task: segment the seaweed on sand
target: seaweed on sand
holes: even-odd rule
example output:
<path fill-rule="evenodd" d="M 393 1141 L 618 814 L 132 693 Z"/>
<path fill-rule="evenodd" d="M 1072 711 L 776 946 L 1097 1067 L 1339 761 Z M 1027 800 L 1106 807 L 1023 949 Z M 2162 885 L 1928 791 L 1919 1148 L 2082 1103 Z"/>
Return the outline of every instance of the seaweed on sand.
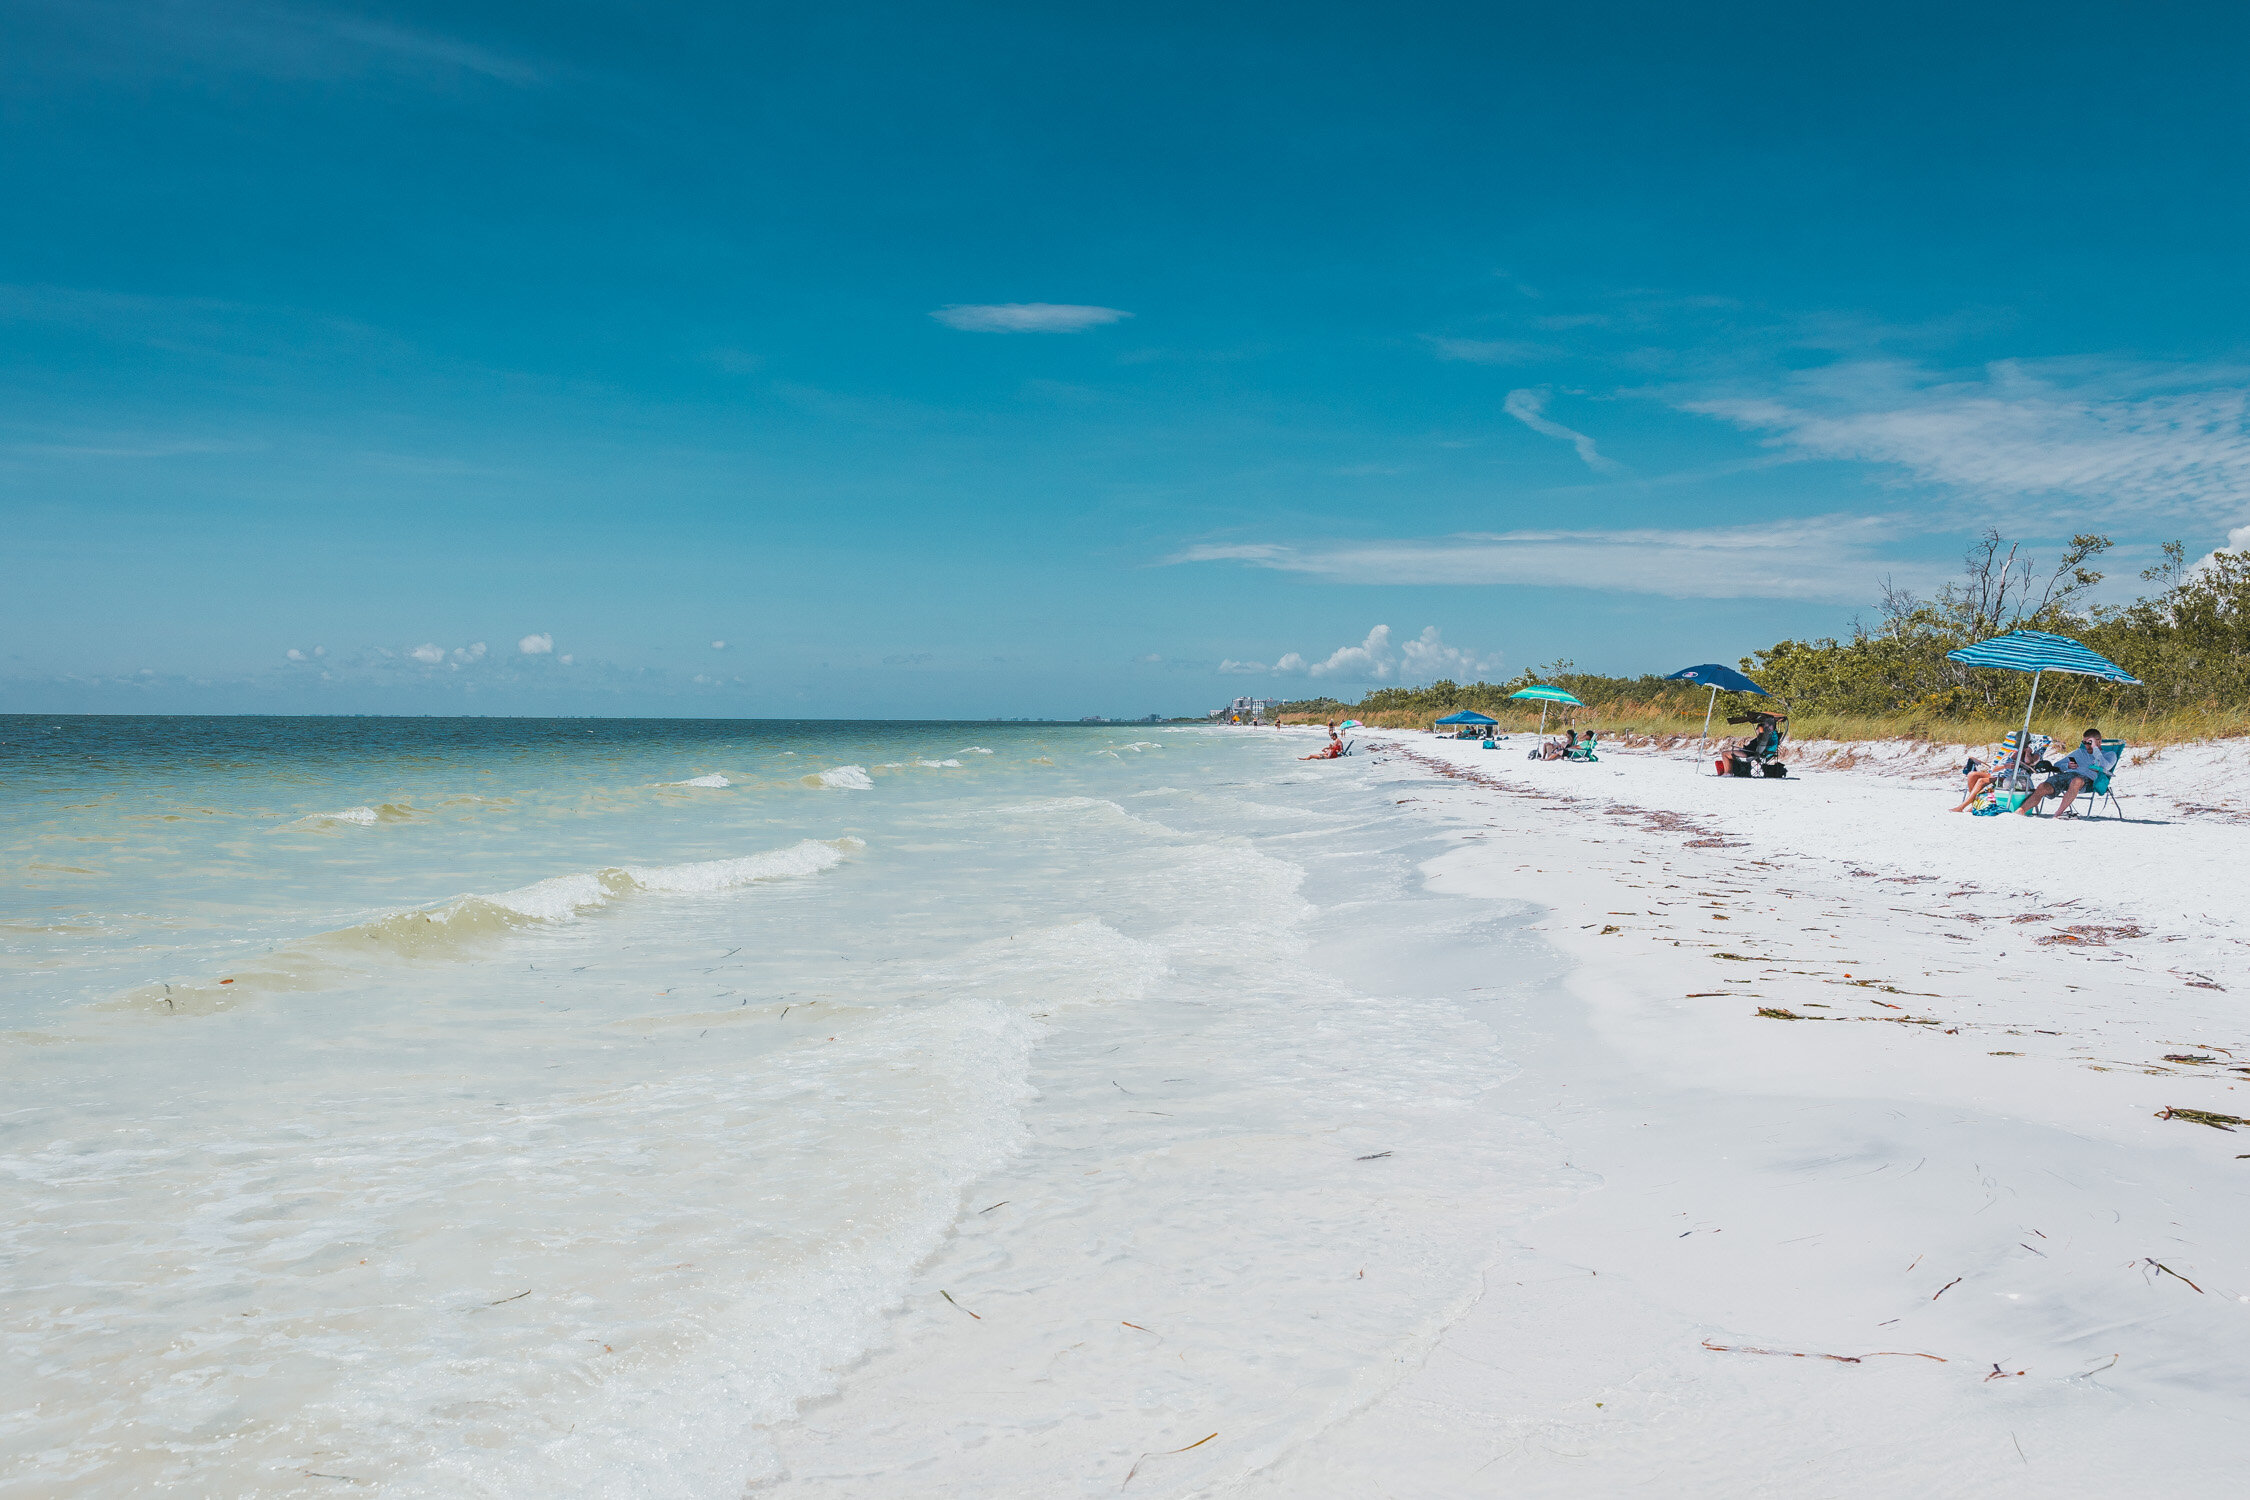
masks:
<path fill-rule="evenodd" d="M 2157 1112 L 2155 1117 L 2161 1119 L 2181 1119 L 2223 1130 L 2231 1130 L 2236 1126 L 2250 1126 L 2250 1119 L 2215 1112 L 2183 1107 L 2168 1107 Z"/>

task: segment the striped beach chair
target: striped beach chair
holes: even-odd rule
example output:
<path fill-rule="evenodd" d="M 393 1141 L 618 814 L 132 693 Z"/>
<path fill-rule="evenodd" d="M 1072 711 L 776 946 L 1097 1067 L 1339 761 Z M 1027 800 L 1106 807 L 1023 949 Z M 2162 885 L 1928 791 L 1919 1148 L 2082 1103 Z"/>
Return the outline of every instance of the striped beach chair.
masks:
<path fill-rule="evenodd" d="M 1994 753 L 1991 767 L 1996 778 L 1977 809 L 1979 813 L 2015 811 L 2038 778 L 2030 768 L 2043 758 L 2053 742 L 2050 736 L 2036 734 L 2030 735 L 2028 747 L 2019 755 L 2019 749 L 2023 744 L 2022 731 L 2009 731 Z"/>

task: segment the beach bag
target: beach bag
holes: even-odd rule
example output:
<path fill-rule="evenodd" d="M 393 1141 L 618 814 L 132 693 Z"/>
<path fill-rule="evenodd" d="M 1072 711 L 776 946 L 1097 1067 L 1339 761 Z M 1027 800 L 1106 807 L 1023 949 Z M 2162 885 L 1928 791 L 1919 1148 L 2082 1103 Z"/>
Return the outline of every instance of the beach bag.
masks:
<path fill-rule="evenodd" d="M 1714 774 L 1721 776 L 1729 775 L 1730 759 L 1722 756 L 1714 760 Z"/>

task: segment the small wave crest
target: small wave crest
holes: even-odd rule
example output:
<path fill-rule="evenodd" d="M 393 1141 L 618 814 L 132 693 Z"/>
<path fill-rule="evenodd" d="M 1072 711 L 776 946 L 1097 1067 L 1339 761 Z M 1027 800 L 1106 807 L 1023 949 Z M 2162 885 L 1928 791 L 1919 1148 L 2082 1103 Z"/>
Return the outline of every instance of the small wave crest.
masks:
<path fill-rule="evenodd" d="M 565 921 L 639 891 L 672 893 L 715 892 L 764 881 L 812 875 L 834 868 L 864 843 L 854 837 L 830 841 L 806 840 L 787 848 L 737 858 L 659 866 L 614 867 L 559 876 L 498 894 L 464 896 L 441 907 L 396 913 L 329 936 L 357 944 L 371 941 L 412 956 L 422 956 L 469 941 L 500 936 L 524 925 Z"/>
<path fill-rule="evenodd" d="M 971 753 L 989 755 L 995 753 L 991 748 L 978 746 L 965 747 L 958 753 L 965 754 Z"/>
<path fill-rule="evenodd" d="M 864 767 L 848 765 L 834 768 L 802 778 L 806 784 L 822 788 L 862 790 L 872 789 L 874 784 Z"/>
<path fill-rule="evenodd" d="M 785 848 L 736 858 L 661 866 L 614 867 L 553 877 L 500 893 L 465 895 L 439 906 L 393 912 L 317 936 L 275 953 L 269 966 L 210 981 L 144 985 L 119 996 L 113 1003 L 133 1008 L 179 1014 L 209 1013 L 239 1004 L 254 994 L 316 988 L 333 978 L 338 954 L 377 952 L 414 959 L 455 957 L 526 928 L 567 921 L 636 893 L 712 893 L 761 882 L 815 875 L 834 868 L 866 845 L 858 838 L 846 837 L 830 841 L 806 840 Z"/>
<path fill-rule="evenodd" d="M 385 803 L 375 806 L 356 806 L 338 811 L 313 813 L 293 820 L 288 826 L 332 827 L 337 826 L 368 826 L 406 821 L 415 816 L 415 810 L 408 804 Z"/>
<path fill-rule="evenodd" d="M 838 866 L 855 851 L 865 847 L 862 840 L 848 837 L 832 841 L 806 840 L 788 848 L 739 858 L 659 867 L 628 867 L 621 871 L 639 889 L 664 892 L 715 891 L 763 881 L 818 874 Z"/>
<path fill-rule="evenodd" d="M 718 772 L 674 782 L 662 783 L 658 785 L 706 788 L 726 788 L 732 785 L 728 778 Z"/>

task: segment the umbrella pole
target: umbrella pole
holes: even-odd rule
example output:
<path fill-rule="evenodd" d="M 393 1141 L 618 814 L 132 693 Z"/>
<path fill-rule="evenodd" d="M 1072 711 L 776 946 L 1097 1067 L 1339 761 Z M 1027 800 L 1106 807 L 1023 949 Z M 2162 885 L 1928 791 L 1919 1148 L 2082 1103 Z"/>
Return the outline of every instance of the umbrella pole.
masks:
<path fill-rule="evenodd" d="M 1715 708 L 1715 700 L 1718 689 L 1716 685 L 1712 685 L 1710 691 L 1710 697 L 1707 703 L 1707 711 L 1704 723 L 1701 744 L 1708 745 L 1710 721 Z"/>
<path fill-rule="evenodd" d="M 2030 728 L 2040 679 L 2043 674 L 2043 669 L 2034 673 L 2033 686 L 2019 738 L 2019 746 L 2016 757 L 2016 770 L 2023 771 L 2028 770 L 2028 764 L 2023 757 L 2028 748 L 2030 736 Z"/>
<path fill-rule="evenodd" d="M 1544 740 L 1545 727 L 1547 720 L 1548 704 L 1543 699 L 1542 704 L 1542 715 L 1539 732 L 1541 739 Z"/>

